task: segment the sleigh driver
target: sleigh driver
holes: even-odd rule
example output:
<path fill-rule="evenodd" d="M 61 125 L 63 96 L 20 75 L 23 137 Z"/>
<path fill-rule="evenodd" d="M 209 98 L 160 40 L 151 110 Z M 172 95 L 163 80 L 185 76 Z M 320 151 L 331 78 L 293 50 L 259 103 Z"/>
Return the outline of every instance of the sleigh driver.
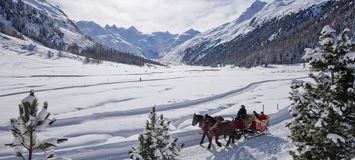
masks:
<path fill-rule="evenodd" d="M 243 120 L 246 116 L 247 114 L 247 112 L 244 105 L 241 105 L 241 107 L 238 112 L 237 115 L 236 119 L 238 120 L 241 119 Z"/>

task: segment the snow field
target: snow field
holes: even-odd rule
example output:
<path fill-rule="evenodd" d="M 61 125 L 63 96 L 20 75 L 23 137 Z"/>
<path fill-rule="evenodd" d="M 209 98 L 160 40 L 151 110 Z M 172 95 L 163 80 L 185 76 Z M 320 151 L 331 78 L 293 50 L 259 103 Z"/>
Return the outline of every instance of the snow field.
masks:
<path fill-rule="evenodd" d="M 47 100 L 49 104 L 49 110 L 57 120 L 53 127 L 40 134 L 44 137 L 59 136 L 70 138 L 68 142 L 61 145 L 57 150 L 57 154 L 75 159 L 128 159 L 128 148 L 137 144 L 137 135 L 143 131 L 148 114 L 152 107 L 156 105 L 158 114 L 162 114 L 171 121 L 171 136 L 180 138 L 180 142 L 186 145 L 181 154 L 183 159 L 211 159 L 231 159 L 236 158 L 259 159 L 264 156 L 273 159 L 284 157 L 289 158 L 286 151 L 292 147 L 287 138 L 288 130 L 283 126 L 289 118 L 287 108 L 290 102 L 288 101 L 290 81 L 296 78 L 304 78 L 307 74 L 301 65 L 285 66 L 274 66 L 267 68 L 262 67 L 250 69 L 225 67 L 221 68 L 213 68 L 193 66 L 149 67 L 139 67 L 105 62 L 99 65 L 91 64 L 85 64 L 76 57 L 62 58 L 46 58 L 45 54 L 49 49 L 39 46 L 35 54 L 31 54 L 20 47 L 27 43 L 14 39 L 0 41 L 0 102 L 1 106 L 0 119 L 0 159 L 14 159 L 13 150 L 2 145 L 11 142 L 12 137 L 8 129 L 9 119 L 18 116 L 18 103 L 27 96 L 30 89 L 37 90 L 36 95 L 39 99 L 40 106 Z M 191 126 L 192 116 L 195 113 L 203 114 L 208 113 L 215 116 L 220 115 L 228 119 L 235 116 L 241 104 L 246 105 L 249 113 L 254 110 L 260 112 L 264 104 L 265 114 L 272 114 L 270 134 L 239 142 L 228 147 L 219 148 L 213 145 L 210 151 L 198 144 L 201 137 L 199 128 Z M 276 104 L 280 104 L 277 111 Z M 141 77 L 143 82 L 138 82 Z M 221 142 L 225 143 L 222 137 Z"/>

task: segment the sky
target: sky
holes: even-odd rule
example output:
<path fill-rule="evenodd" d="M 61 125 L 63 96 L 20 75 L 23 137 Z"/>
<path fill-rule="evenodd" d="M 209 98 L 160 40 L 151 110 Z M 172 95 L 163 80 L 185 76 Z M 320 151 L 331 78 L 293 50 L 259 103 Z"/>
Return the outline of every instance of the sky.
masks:
<path fill-rule="evenodd" d="M 168 31 L 172 33 L 181 33 L 191 28 L 202 32 L 234 20 L 252 4 L 255 0 L 47 0 L 53 4 L 57 5 L 72 19 L 76 21 L 84 20 L 89 21 L 93 21 L 103 26 L 107 24 L 112 25 L 114 24 L 119 27 L 123 27 L 127 28 L 131 26 L 135 26 L 139 30 L 145 33 L 149 33 L 157 31 Z"/>

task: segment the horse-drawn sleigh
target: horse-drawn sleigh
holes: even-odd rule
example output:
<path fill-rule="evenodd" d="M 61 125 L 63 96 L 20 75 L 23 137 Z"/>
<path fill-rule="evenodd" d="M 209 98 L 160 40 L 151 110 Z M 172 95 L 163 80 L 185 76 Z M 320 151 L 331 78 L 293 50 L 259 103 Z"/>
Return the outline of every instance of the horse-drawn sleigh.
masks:
<path fill-rule="evenodd" d="M 207 114 L 203 116 L 203 115 L 194 114 L 192 124 L 194 126 L 198 125 L 202 130 L 203 132 L 202 138 L 199 144 L 203 144 L 205 136 L 207 136 L 209 141 L 208 149 L 211 149 L 212 138 L 215 137 L 215 142 L 220 148 L 222 145 L 218 140 L 219 136 L 224 136 L 225 139 L 229 135 L 228 140 L 226 146 L 229 146 L 230 142 L 234 143 L 235 141 L 240 139 L 241 137 L 248 138 L 264 134 L 268 130 L 270 117 L 268 115 L 265 119 L 260 119 L 252 114 L 248 114 L 244 117 L 231 120 L 224 120 L 223 117 L 217 116 L 219 117 L 213 117 Z"/>

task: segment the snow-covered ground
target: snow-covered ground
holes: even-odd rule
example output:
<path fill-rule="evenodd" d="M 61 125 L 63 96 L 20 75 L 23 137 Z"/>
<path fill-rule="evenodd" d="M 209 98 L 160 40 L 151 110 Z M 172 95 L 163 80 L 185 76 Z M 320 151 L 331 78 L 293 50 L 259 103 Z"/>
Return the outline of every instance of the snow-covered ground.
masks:
<path fill-rule="evenodd" d="M 49 49 L 38 46 L 34 53 L 21 48 L 29 43 L 0 35 L 0 159 L 16 159 L 13 155 L 13 150 L 2 145 L 12 141 L 12 136 L 8 130 L 9 119 L 18 116 L 18 103 L 27 96 L 30 89 L 35 89 L 41 105 L 46 100 L 49 104 L 49 110 L 57 120 L 53 127 L 40 134 L 41 137 L 61 136 L 69 138 L 68 142 L 61 145 L 57 150 L 57 155 L 78 159 L 128 159 L 128 148 L 137 144 L 137 137 L 143 130 L 148 113 L 155 104 L 158 112 L 171 120 L 171 132 L 173 137 L 179 137 L 185 146 L 181 153 L 182 159 L 289 159 L 287 152 L 293 146 L 286 137 L 289 133 L 285 125 L 290 119 L 287 107 L 290 103 L 288 99 L 290 90 L 289 86 L 292 79 L 304 78 L 308 75 L 302 65 L 284 66 L 272 66 L 268 68 L 259 67 L 250 69 L 225 67 L 221 68 L 213 68 L 193 66 L 151 67 L 140 67 L 111 63 L 97 64 L 83 64 L 79 57 L 73 56 L 69 58 L 58 58 L 54 50 L 54 57 L 48 59 L 47 54 Z M 256 111 L 260 112 L 264 104 L 266 114 L 271 114 L 271 133 L 248 140 L 241 140 L 230 146 L 219 148 L 214 145 L 210 151 L 206 149 L 207 144 L 200 146 L 199 142 L 201 137 L 199 128 L 191 126 L 192 117 L 194 113 L 204 114 L 221 115 L 229 119 L 235 116 L 241 104 L 246 105 L 248 112 Z"/>

